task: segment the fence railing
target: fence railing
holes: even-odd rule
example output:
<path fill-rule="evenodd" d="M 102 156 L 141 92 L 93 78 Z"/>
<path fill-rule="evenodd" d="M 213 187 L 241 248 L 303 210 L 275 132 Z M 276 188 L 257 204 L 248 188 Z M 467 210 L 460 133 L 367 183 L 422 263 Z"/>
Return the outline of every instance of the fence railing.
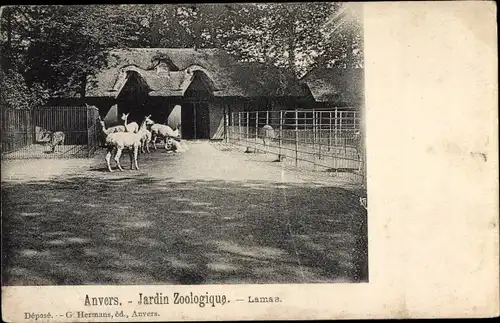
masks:
<path fill-rule="evenodd" d="M 360 122 L 360 116 L 358 111 L 333 109 L 329 111 L 298 110 L 234 112 L 229 117 L 227 139 L 229 143 L 242 146 L 251 151 L 269 153 L 276 155 L 278 160 L 319 170 L 334 172 L 340 175 L 353 176 L 361 180 L 365 179 L 364 137 Z"/>
<path fill-rule="evenodd" d="M 14 109 L 10 107 L 2 105 L 1 107 L 1 150 L 2 154 L 15 151 L 28 145 L 32 142 L 33 138 L 31 119 L 31 111 L 27 109 Z"/>
<path fill-rule="evenodd" d="M 39 107 L 32 109 L 18 109 L 2 106 L 2 144 L 1 151 L 3 159 L 18 158 L 69 158 L 88 157 L 93 155 L 99 144 L 98 135 L 99 131 L 98 122 L 98 110 L 94 107 L 71 106 Z"/>

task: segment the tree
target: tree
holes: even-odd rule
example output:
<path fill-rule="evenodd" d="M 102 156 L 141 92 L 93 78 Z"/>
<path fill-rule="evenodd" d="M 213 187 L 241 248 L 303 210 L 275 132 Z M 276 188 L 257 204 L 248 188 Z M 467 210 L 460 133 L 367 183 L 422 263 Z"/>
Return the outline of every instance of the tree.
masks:
<path fill-rule="evenodd" d="M 0 31 L 0 59 L 0 105 L 5 105 L 20 109 L 29 108 L 38 105 L 43 104 L 48 97 L 48 93 L 38 84 L 28 87 L 24 78 L 17 70 L 11 68 L 12 56 L 12 12 L 10 7 L 0 7 L 0 19 L 5 20 L 4 24 L 0 25 Z"/>
<path fill-rule="evenodd" d="M 342 68 L 351 67 L 358 68 L 364 66 L 364 58 L 362 16 L 361 4 L 352 3 L 345 4 L 336 11 L 334 15 L 330 16 L 323 28 L 323 33 L 325 37 L 329 50 L 325 52 L 322 58 L 318 63 L 320 65 L 340 67 Z"/>
<path fill-rule="evenodd" d="M 330 2 L 328 3 L 281 3 L 245 4 L 233 11 L 231 17 L 240 21 L 236 29 L 230 28 L 233 32 L 225 38 L 220 38 L 224 41 L 221 47 L 238 56 L 245 61 L 254 61 L 286 68 L 292 73 L 299 77 L 315 66 L 328 67 L 332 66 L 345 67 L 362 67 L 362 43 L 360 22 L 353 20 L 346 23 L 345 5 L 338 3 Z"/>
<path fill-rule="evenodd" d="M 51 95 L 74 94 L 85 95 L 85 84 L 87 76 L 101 67 L 105 62 L 105 49 L 116 45 L 116 34 L 109 33 L 108 14 L 110 9 L 106 7 L 74 6 L 16 6 L 10 8 L 10 20 L 6 24 L 11 24 L 10 37 L 11 41 L 5 44 L 10 54 L 8 61 L 3 67 L 15 71 L 23 76 L 28 87 L 37 85 L 49 91 Z"/>
<path fill-rule="evenodd" d="M 265 65 L 283 67 L 289 72 L 299 77 L 315 66 L 359 67 L 363 65 L 362 30 L 359 23 L 349 18 L 344 5 L 334 2 L 318 3 L 303 3 L 179 4 L 129 5 L 73 6 L 23 6 L 3 7 L 1 23 L 2 37 L 2 63 L 3 75 L 23 83 L 21 91 L 31 91 L 35 95 L 48 91 L 51 95 L 76 95 L 85 96 L 85 87 L 87 76 L 93 74 L 107 63 L 107 49 L 119 47 L 175 47 L 220 48 L 236 56 L 242 61 L 259 62 Z"/>
<path fill-rule="evenodd" d="M 114 6 L 109 10 L 113 11 L 109 17 L 109 21 L 111 32 L 120 36 L 117 41 L 119 47 L 149 47 L 153 48 L 158 47 L 192 47 L 192 36 L 183 24 L 183 6 L 168 4 L 156 4 L 154 5 L 128 5 Z"/>

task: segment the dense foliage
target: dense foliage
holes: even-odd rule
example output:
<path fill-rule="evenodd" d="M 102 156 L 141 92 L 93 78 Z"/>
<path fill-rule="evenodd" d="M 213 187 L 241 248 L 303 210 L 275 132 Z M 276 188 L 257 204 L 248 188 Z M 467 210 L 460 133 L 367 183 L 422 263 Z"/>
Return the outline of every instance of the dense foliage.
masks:
<path fill-rule="evenodd" d="M 363 65 L 362 30 L 358 21 L 349 18 L 345 6 L 338 3 L 323 3 L 205 4 L 176 5 L 172 4 L 135 5 L 63 6 L 14 6 L 1 8 L 1 99 L 3 103 L 27 106 L 38 104 L 48 97 L 68 94 L 85 96 L 85 82 L 88 76 L 103 66 L 107 49 L 119 47 L 176 47 L 221 48 L 245 61 L 255 61 L 284 68 L 299 77 L 315 66 L 359 67 Z"/>

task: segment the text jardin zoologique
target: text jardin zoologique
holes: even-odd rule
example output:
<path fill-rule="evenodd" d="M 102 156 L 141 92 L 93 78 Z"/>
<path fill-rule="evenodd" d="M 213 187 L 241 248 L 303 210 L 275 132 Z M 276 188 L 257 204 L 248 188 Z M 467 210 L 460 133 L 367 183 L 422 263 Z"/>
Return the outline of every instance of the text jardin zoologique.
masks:
<path fill-rule="evenodd" d="M 217 294 L 211 294 L 207 292 L 204 294 L 195 294 L 192 292 L 182 295 L 179 293 L 173 293 L 171 297 L 158 292 L 153 296 L 148 296 L 141 293 L 138 294 L 138 298 L 137 305 L 146 305 L 195 304 L 204 307 L 207 305 L 216 306 L 216 304 L 220 305 L 224 305 L 230 302 L 225 295 Z M 122 305 L 118 297 L 90 297 L 86 294 L 84 306 L 99 306 Z M 273 296 L 248 296 L 246 300 L 249 303 L 279 303 L 282 301 L 279 297 Z M 246 301 L 243 299 L 238 299 L 238 301 Z"/>
<path fill-rule="evenodd" d="M 196 295 L 191 292 L 185 295 L 181 295 L 180 293 L 173 293 L 172 304 L 197 304 L 201 307 L 208 305 L 215 307 L 216 304 L 224 305 L 230 302 L 225 295 L 213 294 L 205 293 L 207 294 Z M 139 299 L 136 305 L 162 305 L 164 304 L 169 305 L 171 300 L 170 296 L 163 295 L 162 293 L 158 293 L 154 296 L 147 296 L 139 292 Z M 280 297 L 266 297 L 248 296 L 247 303 L 268 303 L 281 302 Z"/>

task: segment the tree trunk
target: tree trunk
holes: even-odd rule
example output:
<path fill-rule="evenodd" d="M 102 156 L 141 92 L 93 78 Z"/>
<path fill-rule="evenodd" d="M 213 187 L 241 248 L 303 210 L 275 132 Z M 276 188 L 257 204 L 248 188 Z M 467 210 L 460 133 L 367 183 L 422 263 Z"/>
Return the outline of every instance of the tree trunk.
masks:
<path fill-rule="evenodd" d="M 83 75 L 85 76 L 82 76 L 80 83 L 79 93 L 82 99 L 83 98 L 86 96 L 86 89 L 87 79 L 87 75 Z"/>
<path fill-rule="evenodd" d="M 288 59 L 289 61 L 288 63 L 290 71 L 294 73 L 295 76 L 296 74 L 296 68 L 295 63 L 296 59 L 295 54 L 295 42 L 294 40 L 290 40 L 288 44 L 288 49 L 289 55 Z"/>

